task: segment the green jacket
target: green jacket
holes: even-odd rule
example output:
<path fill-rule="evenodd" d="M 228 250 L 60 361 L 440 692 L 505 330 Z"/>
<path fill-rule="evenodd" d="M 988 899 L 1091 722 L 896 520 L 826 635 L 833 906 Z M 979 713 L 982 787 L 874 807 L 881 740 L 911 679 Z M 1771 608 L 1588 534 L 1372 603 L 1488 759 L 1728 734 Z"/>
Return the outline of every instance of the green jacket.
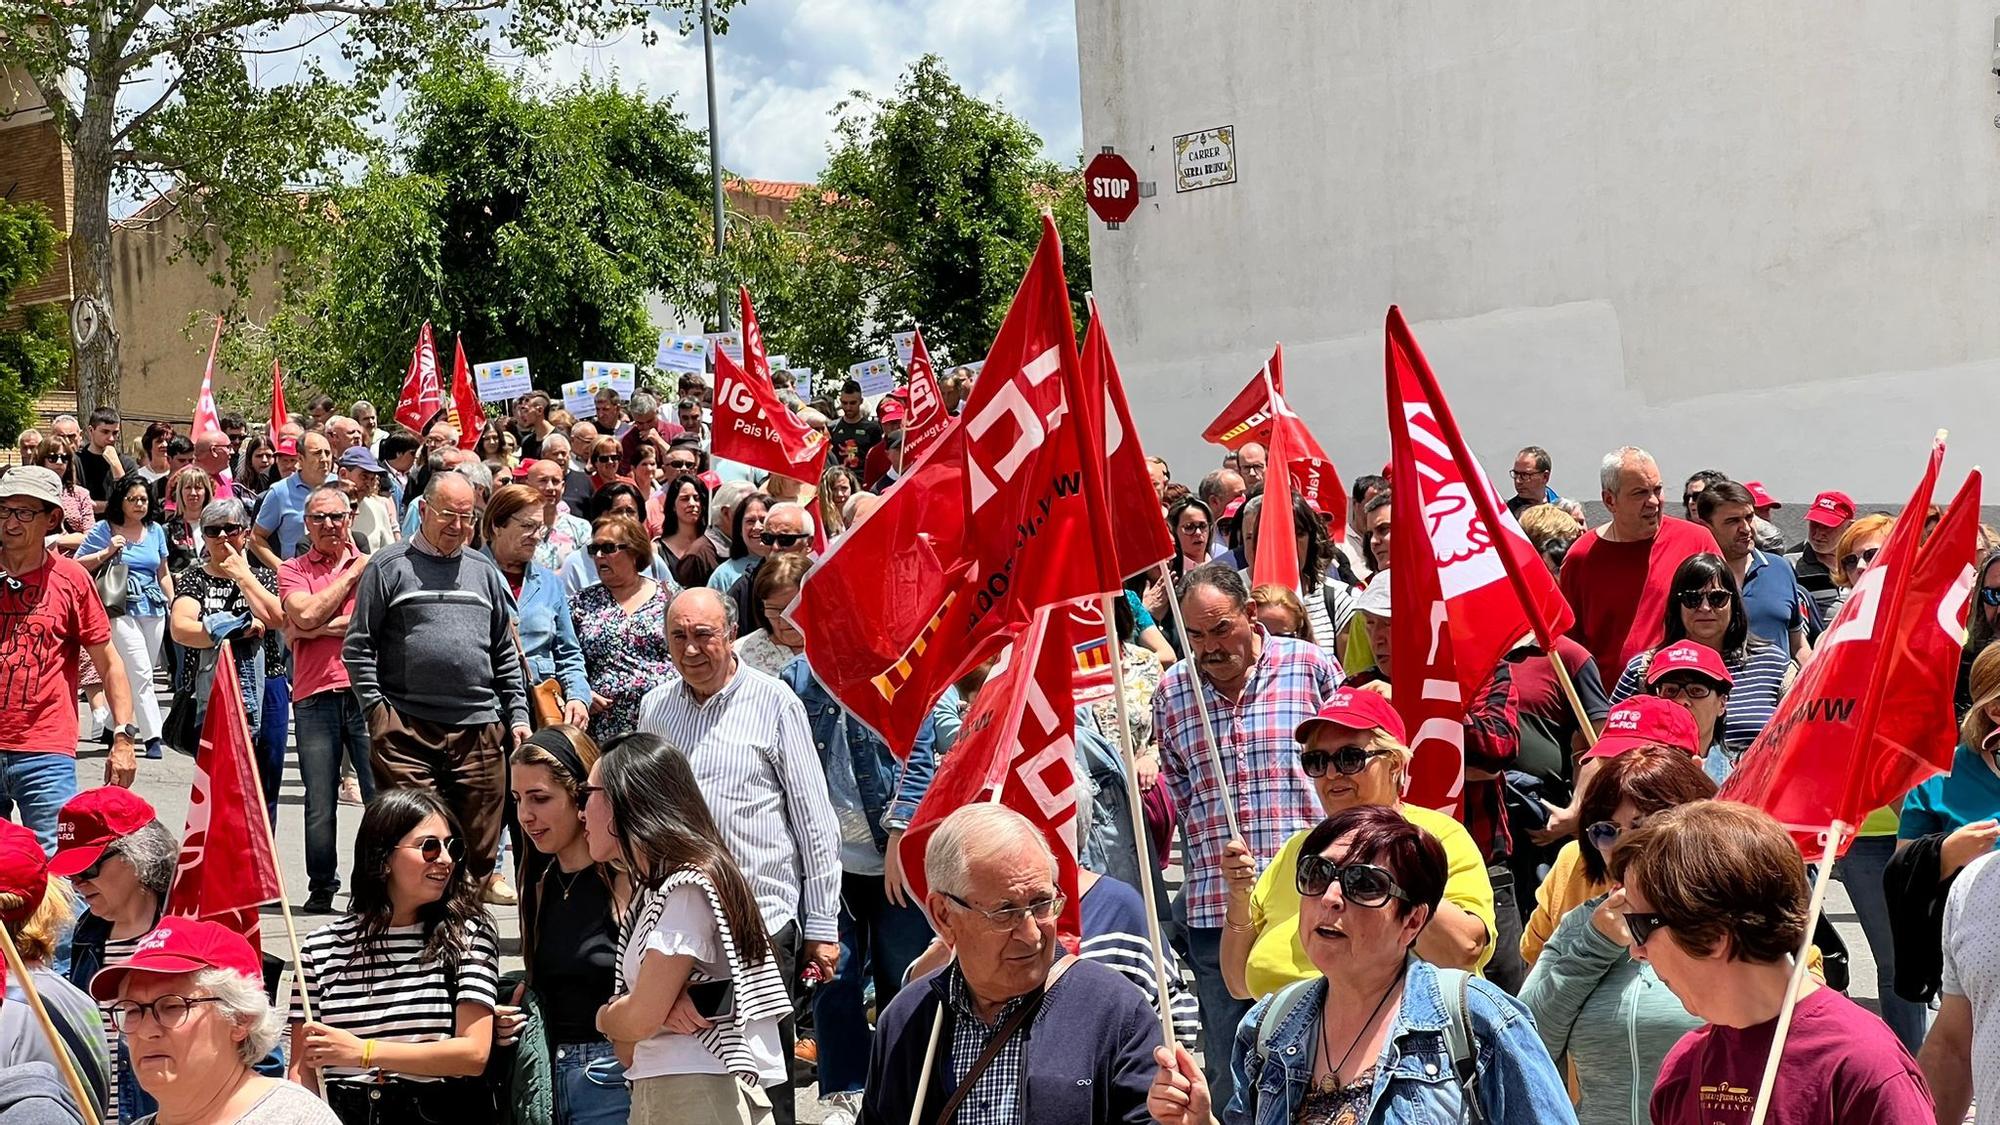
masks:
<path fill-rule="evenodd" d="M 498 1084 L 504 1083 L 511 1092 L 505 1102 L 506 1115 L 500 1125 L 554 1125 L 553 1071 L 550 1048 L 538 1002 L 532 989 L 522 988 L 519 1004 L 526 1018 L 516 1043 L 510 1048 L 495 1047 L 487 1074 Z M 503 1003 L 508 1002 L 517 986 L 524 983 L 525 973 L 514 972 L 502 975 L 499 993 Z"/>

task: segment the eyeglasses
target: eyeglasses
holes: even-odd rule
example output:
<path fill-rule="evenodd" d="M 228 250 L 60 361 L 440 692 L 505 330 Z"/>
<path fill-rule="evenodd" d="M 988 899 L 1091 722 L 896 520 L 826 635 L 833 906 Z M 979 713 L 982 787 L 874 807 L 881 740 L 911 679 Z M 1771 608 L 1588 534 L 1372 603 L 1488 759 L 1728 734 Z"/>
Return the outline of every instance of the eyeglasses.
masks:
<path fill-rule="evenodd" d="M 426 511 L 434 516 L 441 523 L 448 525 L 469 525 L 476 521 L 477 512 L 461 512 L 440 508 L 427 508 Z"/>
<path fill-rule="evenodd" d="M 110 1006 L 109 1013 L 114 1027 L 121 1032 L 129 1032 L 139 1016 L 146 1015 L 156 1020 L 161 1028 L 171 1030 L 182 1025 L 197 1004 L 222 1002 L 220 997 L 191 997 L 169 994 L 148 1003 L 121 1001 Z"/>
<path fill-rule="evenodd" d="M 425 863 L 436 863 L 447 856 L 455 863 L 463 859 L 465 850 L 464 842 L 460 838 L 427 836 L 413 844 L 396 846 L 400 850 L 412 850 L 418 852 Z"/>
<path fill-rule="evenodd" d="M 1512 479 L 1519 480 L 1529 479 L 1541 475 L 1546 471 L 1538 469 L 1525 471 L 1516 469 L 1511 471 Z"/>
<path fill-rule="evenodd" d="M 1983 605 L 1991 607 L 2000 607 L 2000 588 L 1992 587 L 1982 587 L 1980 591 L 1980 599 Z M 1 508 L 0 513 L 5 511 Z"/>
<path fill-rule="evenodd" d="M 8 505 L 0 505 L 0 522 L 26 523 L 44 515 L 46 510 L 42 508 L 25 508 Z"/>
<path fill-rule="evenodd" d="M 1670 928 L 1671 924 L 1665 917 L 1657 913 L 1624 913 L 1623 918 L 1635 946 L 1644 946 L 1656 930 L 1663 928 Z"/>
<path fill-rule="evenodd" d="M 72 881 L 94 881 L 99 878 L 106 865 L 114 857 L 114 853 L 107 849 L 105 852 L 101 853 L 98 859 L 88 867 L 79 872 L 73 877 Z"/>
<path fill-rule="evenodd" d="M 1183 534 L 1200 535 L 1206 534 L 1210 528 L 1209 523 L 1182 523 L 1181 530 Z"/>
<path fill-rule="evenodd" d="M 1334 883 L 1339 882 L 1344 900 L 1358 906 L 1377 909 L 1393 898 L 1410 901 L 1408 895 L 1394 880 L 1390 872 L 1377 865 L 1361 863 L 1342 865 L 1321 855 L 1302 855 L 1298 861 L 1294 886 L 1303 897 L 1320 898 Z"/>
<path fill-rule="evenodd" d="M 615 554 L 624 549 L 624 545 L 616 542 L 604 542 L 600 541 L 588 543 L 587 552 L 591 557 L 605 557 Z"/>
<path fill-rule="evenodd" d="M 806 536 L 802 533 L 786 533 L 764 532 L 758 537 L 765 546 L 783 549 L 793 548 L 806 541 Z"/>
<path fill-rule="evenodd" d="M 308 513 L 305 518 L 308 522 L 322 524 L 334 524 L 347 522 L 350 518 L 350 512 L 323 512 L 321 513 Z"/>
<path fill-rule="evenodd" d="M 590 795 L 597 793 L 605 793 L 608 791 L 602 786 L 586 784 L 578 787 L 578 801 L 587 801 Z"/>
<path fill-rule="evenodd" d="M 547 525 L 539 521 L 527 520 L 516 520 L 509 525 L 520 531 L 523 536 L 530 538 L 536 538 L 546 533 Z"/>
<path fill-rule="evenodd" d="M 247 529 L 246 525 L 230 523 L 221 525 L 206 525 L 202 527 L 202 535 L 206 538 L 212 539 L 244 533 Z"/>
<path fill-rule="evenodd" d="M 1696 610 L 1706 607 L 1711 610 L 1720 610 L 1731 606 L 1732 596 L 1727 590 L 1699 590 L 1683 591 L 1676 596 L 1681 609 Z"/>
<path fill-rule="evenodd" d="M 1613 822 L 1607 820 L 1593 823 L 1585 829 L 1585 836 L 1589 843 L 1601 851 L 1609 851 L 1627 829 Z M 1643 825 L 1643 818 L 1639 818 L 1630 829 L 1635 831 Z"/>
<path fill-rule="evenodd" d="M 1055 919 L 1061 912 L 1066 900 L 1061 893 L 1022 906 L 997 908 L 992 910 L 979 908 L 955 894 L 945 891 L 945 896 L 962 908 L 986 918 L 995 933 L 1009 932 L 1016 929 L 1024 918 L 1031 918 L 1038 923 L 1046 923 Z"/>
<path fill-rule="evenodd" d="M 1351 776 L 1364 770 L 1371 760 L 1389 752 L 1381 750 L 1369 750 L 1359 747 L 1344 747 L 1335 751 L 1315 750 L 1302 751 L 1299 759 L 1301 768 L 1308 777 L 1316 778 L 1323 777 L 1330 766 L 1338 775 Z"/>
<path fill-rule="evenodd" d="M 1706 700 L 1717 694 L 1717 690 L 1709 685 L 1700 683 L 1676 683 L 1670 682 L 1656 685 L 1653 693 L 1659 697 L 1671 701 L 1687 700 L 1696 701 Z"/>
<path fill-rule="evenodd" d="M 1880 547 L 1873 547 L 1857 553 L 1852 553 L 1845 556 L 1841 560 L 1843 569 L 1852 572 L 1862 570 L 1871 565 L 1880 551 Z"/>

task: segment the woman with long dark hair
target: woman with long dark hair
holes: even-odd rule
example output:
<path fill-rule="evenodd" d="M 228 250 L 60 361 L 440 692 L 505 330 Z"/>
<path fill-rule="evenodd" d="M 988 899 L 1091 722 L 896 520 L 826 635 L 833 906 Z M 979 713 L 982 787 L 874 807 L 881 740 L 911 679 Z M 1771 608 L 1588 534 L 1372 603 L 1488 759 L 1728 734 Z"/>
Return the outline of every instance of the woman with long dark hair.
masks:
<path fill-rule="evenodd" d="M 752 493 L 737 505 L 732 515 L 729 558 L 720 564 L 707 580 L 707 587 L 726 593 L 742 578 L 768 557 L 770 550 L 761 540 L 767 514 L 772 501 L 768 494 Z"/>
<path fill-rule="evenodd" d="M 143 740 L 147 759 L 162 758 L 162 718 L 153 686 L 156 656 L 160 651 L 174 590 L 166 531 L 161 523 L 150 481 L 136 471 L 114 481 L 108 492 L 104 519 L 97 522 L 79 547 L 77 561 L 94 575 L 117 562 L 126 566 L 125 599 L 122 611 L 111 618 L 112 639 L 122 661 L 132 696 L 139 740 Z"/>
<path fill-rule="evenodd" d="M 584 784 L 601 754 L 595 741 L 574 726 L 556 725 L 538 731 L 511 755 L 511 789 L 521 830 L 534 847 L 524 858 L 519 905 L 526 989 L 538 1007 L 554 1080 L 554 1125 L 622 1125 L 628 1118 L 631 1098 L 610 1042 L 595 1027 L 596 1012 L 614 995 L 620 919 L 631 903 L 632 881 L 613 865 L 592 859 L 582 820 Z"/>
<path fill-rule="evenodd" d="M 662 522 L 658 542 L 660 553 L 676 581 L 684 588 L 703 586 L 719 564 L 714 545 L 706 534 L 710 509 L 710 490 L 697 476 L 683 474 L 666 486 L 662 507 Z"/>
<path fill-rule="evenodd" d="M 598 1012 L 595 1023 L 628 1061 L 627 1077 L 632 1081 L 631 1125 L 750 1125 L 771 1120 L 770 1102 L 761 1087 L 789 1080 L 789 1066 L 780 1049 L 779 1020 L 791 1007 L 754 894 L 721 837 L 684 754 L 654 735 L 634 734 L 614 741 L 591 771 L 583 817 L 590 856 L 600 864 L 620 860 L 639 888 L 619 953 L 618 994 Z"/>
<path fill-rule="evenodd" d="M 272 440 L 268 437 L 252 435 L 246 437 L 237 462 L 236 483 L 259 494 L 266 492 L 280 479 L 276 450 Z"/>
<path fill-rule="evenodd" d="M 320 1089 L 342 1122 L 484 1120 L 492 1104 L 480 1079 L 492 1045 L 498 959 L 496 934 L 480 903 L 481 885 L 463 867 L 464 841 L 450 808 L 430 789 L 401 788 L 380 792 L 369 802 L 358 830 L 349 914 L 311 935 L 303 945 L 303 984 L 312 996 L 314 1020 L 307 1022 L 294 992 L 290 1062 L 292 1079 Z"/>

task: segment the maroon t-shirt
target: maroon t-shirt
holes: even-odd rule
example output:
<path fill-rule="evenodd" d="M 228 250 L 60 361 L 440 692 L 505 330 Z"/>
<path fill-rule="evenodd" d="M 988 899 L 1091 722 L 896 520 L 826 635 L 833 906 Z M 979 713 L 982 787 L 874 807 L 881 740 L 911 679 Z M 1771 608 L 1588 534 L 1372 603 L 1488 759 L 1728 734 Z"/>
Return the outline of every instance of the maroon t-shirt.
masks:
<path fill-rule="evenodd" d="M 1654 647 L 1663 639 L 1666 604 L 1675 570 L 1689 556 L 1720 551 L 1706 526 L 1667 517 L 1652 540 L 1614 543 L 1601 538 L 1595 529 L 1585 532 L 1567 552 L 1558 582 L 1577 619 L 1569 634 L 1590 650 L 1602 675 L 1616 676 L 1638 652 Z"/>
<path fill-rule="evenodd" d="M 1822 987 L 1798 1002 L 1778 1071 L 1767 1122 L 1772 1125 L 1907 1125 L 1934 1120 L 1933 1100 L 1917 1063 L 1881 1020 L 1834 990 Z M 1652 1125 L 1746 1125 L 1751 1119 L 1776 1024 L 1775 1018 L 1747 1029 L 1708 1025 L 1686 1034 L 1666 1056 L 1649 1102 Z"/>
<path fill-rule="evenodd" d="M 49 553 L 43 565 L 22 575 L 0 575 L 0 750 L 74 755 L 78 736 L 77 692 L 80 654 L 84 646 L 103 644 L 110 640 L 110 623 L 89 574 L 71 558 Z"/>

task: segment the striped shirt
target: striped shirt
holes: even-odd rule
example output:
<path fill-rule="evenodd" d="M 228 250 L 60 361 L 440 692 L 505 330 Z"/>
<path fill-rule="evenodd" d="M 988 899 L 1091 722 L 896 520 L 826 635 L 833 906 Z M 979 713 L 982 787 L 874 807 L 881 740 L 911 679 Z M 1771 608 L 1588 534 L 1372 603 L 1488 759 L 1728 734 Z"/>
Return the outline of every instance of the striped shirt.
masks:
<path fill-rule="evenodd" d="M 120 1121 L 118 1071 L 122 1063 L 120 1035 L 113 1023 L 111 1009 L 117 1002 L 117 997 L 99 1003 L 100 1016 L 107 1046 L 107 1056 L 112 1065 L 106 1096 L 105 1121 Z M 101 962 L 103 967 L 111 967 L 128 961 L 144 934 L 125 939 L 107 938 Z"/>
<path fill-rule="evenodd" d="M 1723 740 L 1726 750 L 1732 757 L 1741 755 L 1772 718 L 1778 704 L 1788 690 L 1792 661 L 1786 649 L 1774 644 L 1758 644 L 1753 641 L 1738 659 L 1726 664 L 1733 680 L 1723 719 Z M 1649 650 L 1633 658 L 1619 678 L 1611 697 L 1613 704 L 1632 696 L 1645 693 L 1644 678 L 1653 654 Z"/>
<path fill-rule="evenodd" d="M 1317 645 L 1270 635 L 1257 625 L 1264 648 L 1235 702 L 1223 698 L 1206 680 L 1200 682 L 1236 808 L 1236 817 L 1254 857 L 1273 856 L 1290 836 L 1324 817 L 1317 795 L 1299 765 L 1293 733 L 1343 681 L 1340 669 Z M 1227 895 L 1220 862 L 1230 832 L 1221 794 L 1211 771 L 1195 703 L 1196 660 L 1176 663 L 1167 673 L 1153 699 L 1154 732 L 1162 752 L 1161 770 L 1182 826 L 1185 851 L 1187 925 L 1214 928 L 1223 925 Z"/>
<path fill-rule="evenodd" d="M 303 944 L 304 981 L 311 990 L 315 1019 L 363 1038 L 415 1043 L 439 1042 L 457 1035 L 457 1004 L 469 1003 L 490 1009 L 496 1007 L 498 954 L 495 931 L 484 919 L 472 927 L 465 953 L 455 966 L 447 956 L 423 963 L 426 928 L 423 924 L 386 927 L 357 955 L 361 918 L 350 914 L 311 934 Z M 325 1067 L 323 1075 L 326 1079 L 355 1081 L 371 1078 L 371 1071 L 352 1067 Z M 293 990 L 289 1018 L 294 1023 L 305 1020 L 297 989 Z M 397 1073 L 396 1078 L 409 1081 L 439 1081 L 435 1078 Z"/>
<path fill-rule="evenodd" d="M 1097 961 L 1133 982 L 1153 1010 L 1158 1011 L 1156 976 L 1142 898 L 1136 889 L 1117 879 L 1102 877 L 1083 895 L 1079 907 L 1083 934 L 1078 955 L 1084 959 Z M 1164 949 L 1171 1015 L 1176 1039 L 1191 1050 L 1196 1050 L 1201 1026 L 1197 998 L 1183 986 L 1182 970 L 1173 948 Z"/>
<path fill-rule="evenodd" d="M 637 730 L 662 737 L 686 754 L 726 844 L 755 892 L 767 928 L 773 935 L 797 921 L 804 941 L 838 941 L 839 828 L 804 707 L 783 681 L 739 663 L 728 683 L 708 700 L 699 702 L 683 680 L 676 678 L 649 691 L 641 700 Z"/>

